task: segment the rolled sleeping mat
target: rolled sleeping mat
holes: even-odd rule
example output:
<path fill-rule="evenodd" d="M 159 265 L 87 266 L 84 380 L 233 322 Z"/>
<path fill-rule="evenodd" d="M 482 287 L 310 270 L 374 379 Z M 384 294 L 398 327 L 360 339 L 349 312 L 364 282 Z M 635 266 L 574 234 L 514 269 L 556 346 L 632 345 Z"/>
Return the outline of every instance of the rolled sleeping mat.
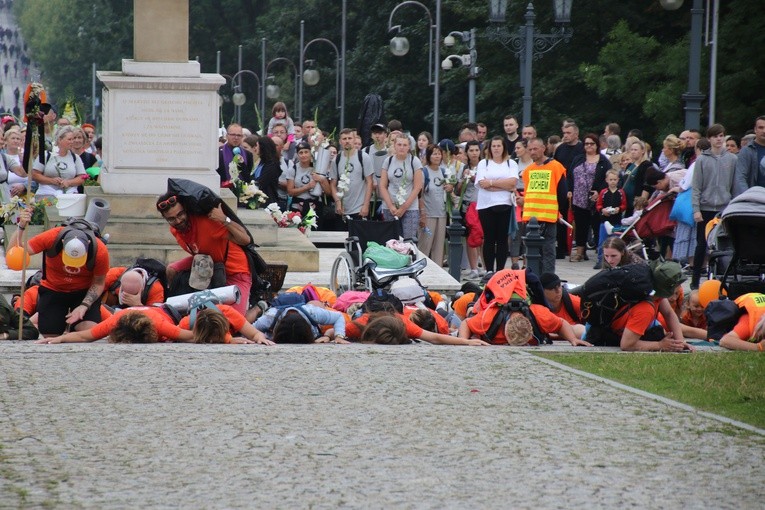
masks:
<path fill-rule="evenodd" d="M 98 197 L 90 199 L 84 219 L 99 226 L 100 233 L 103 233 L 110 215 L 110 205 L 108 200 Z"/>
<path fill-rule="evenodd" d="M 229 305 L 239 303 L 241 299 L 241 293 L 238 287 L 234 285 L 211 289 L 208 290 L 220 299 L 220 303 Z M 166 299 L 166 304 L 170 305 L 180 312 L 186 314 L 189 310 L 189 299 L 196 293 L 189 293 L 171 297 Z"/>

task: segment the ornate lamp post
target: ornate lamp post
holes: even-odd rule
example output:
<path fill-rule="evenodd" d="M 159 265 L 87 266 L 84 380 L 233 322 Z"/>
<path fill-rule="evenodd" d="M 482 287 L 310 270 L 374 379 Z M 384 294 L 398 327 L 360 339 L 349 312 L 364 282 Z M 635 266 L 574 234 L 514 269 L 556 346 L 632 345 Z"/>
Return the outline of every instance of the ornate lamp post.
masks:
<path fill-rule="evenodd" d="M 240 70 L 230 78 L 233 86 L 234 92 L 232 96 L 232 102 L 237 108 L 236 112 L 237 122 L 241 124 L 241 106 L 245 104 L 246 100 L 246 95 L 242 91 L 241 84 L 241 80 L 237 80 L 241 75 L 246 74 L 254 77 L 258 84 L 258 104 L 260 101 L 260 97 L 261 81 L 257 74 L 250 70 Z"/>
<path fill-rule="evenodd" d="M 284 57 L 277 57 L 266 63 L 265 67 L 266 79 L 262 82 L 261 86 L 266 97 L 270 99 L 278 99 L 280 92 L 280 88 L 276 83 L 267 84 L 268 79 L 270 78 L 267 73 L 270 67 L 274 64 L 281 63 L 285 63 L 292 67 L 294 73 L 294 104 L 297 105 L 298 101 L 298 96 L 299 80 L 300 76 L 297 67 L 291 60 Z M 266 118 L 267 116 L 264 110 L 261 114 L 264 120 L 264 124 L 267 124 Z M 265 129 L 265 125 L 262 127 Z"/>
<path fill-rule="evenodd" d="M 532 94 L 532 62 L 551 50 L 561 42 L 569 42 L 573 34 L 573 28 L 565 26 L 571 21 L 572 0 L 553 0 L 553 7 L 555 15 L 555 21 L 559 26 L 553 28 L 549 34 L 536 32 L 534 23 L 536 18 L 532 1 L 528 3 L 524 18 L 526 22 L 514 35 L 504 26 L 507 0 L 490 0 L 490 21 L 495 25 L 487 29 L 487 38 L 500 42 L 503 46 L 511 51 L 520 59 L 521 67 L 521 80 L 523 88 L 523 125 L 531 124 Z"/>
<path fill-rule="evenodd" d="M 441 24 L 441 0 L 436 0 L 436 9 L 435 24 L 430 10 L 423 4 L 414 0 L 408 0 L 395 6 L 391 12 L 388 25 L 388 32 L 395 34 L 390 43 L 390 50 L 396 56 L 404 56 L 409 50 L 409 43 L 406 37 L 400 35 L 401 25 L 393 25 L 393 17 L 398 9 L 405 6 L 415 6 L 424 10 L 427 15 L 429 23 L 428 56 L 428 84 L 434 87 L 433 122 L 433 133 L 434 139 L 438 140 L 439 106 L 439 86 L 440 54 L 439 47 Z"/>
<path fill-rule="evenodd" d="M 344 123 L 345 111 L 345 99 L 342 90 L 344 82 L 344 67 L 342 64 L 343 59 L 342 54 L 333 42 L 325 38 L 316 38 L 304 44 L 304 21 L 301 19 L 301 43 L 300 74 L 302 78 L 299 85 L 298 112 L 298 118 L 302 120 L 303 116 L 303 85 L 314 86 L 320 81 L 320 74 L 318 70 L 310 68 L 310 66 L 316 61 L 312 60 L 306 60 L 305 57 L 310 46 L 316 43 L 322 43 L 329 44 L 335 52 L 336 58 L 336 78 L 335 82 L 336 94 L 336 108 L 340 110 L 341 128 Z M 304 70 L 304 64 L 309 63 L 309 68 Z"/>

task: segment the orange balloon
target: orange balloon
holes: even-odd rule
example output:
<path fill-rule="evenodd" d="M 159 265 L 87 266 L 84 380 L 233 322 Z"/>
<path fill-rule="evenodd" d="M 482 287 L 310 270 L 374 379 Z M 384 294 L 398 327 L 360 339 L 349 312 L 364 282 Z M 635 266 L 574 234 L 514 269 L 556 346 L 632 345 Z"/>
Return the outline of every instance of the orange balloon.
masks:
<path fill-rule="evenodd" d="M 705 308 L 711 301 L 719 299 L 721 287 L 722 283 L 718 280 L 709 280 L 700 285 L 699 290 L 699 301 L 701 306 Z M 727 295 L 727 291 L 723 290 L 722 295 Z"/>
<path fill-rule="evenodd" d="M 19 246 L 14 246 L 9 248 L 6 254 L 6 262 L 9 269 L 16 270 L 21 270 L 25 267 L 28 267 L 30 262 L 30 254 L 24 250 Z"/>

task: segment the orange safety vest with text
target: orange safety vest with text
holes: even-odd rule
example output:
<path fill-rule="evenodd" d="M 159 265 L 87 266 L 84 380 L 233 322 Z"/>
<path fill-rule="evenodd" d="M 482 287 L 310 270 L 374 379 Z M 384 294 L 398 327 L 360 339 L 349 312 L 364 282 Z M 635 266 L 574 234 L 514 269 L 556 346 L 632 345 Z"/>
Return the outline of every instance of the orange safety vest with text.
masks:
<path fill-rule="evenodd" d="M 559 207 L 557 196 L 557 188 L 560 181 L 567 174 L 564 166 L 554 159 L 549 159 L 540 165 L 533 163 L 524 170 L 523 177 L 525 191 L 522 221 L 528 221 L 535 216 L 539 222 L 557 223 Z"/>
<path fill-rule="evenodd" d="M 741 308 L 745 310 L 748 317 L 750 335 L 753 335 L 756 326 L 763 315 L 765 315 L 765 294 L 755 293 L 747 293 L 735 299 L 735 303 Z M 751 341 L 755 341 L 753 336 L 743 340 Z"/>

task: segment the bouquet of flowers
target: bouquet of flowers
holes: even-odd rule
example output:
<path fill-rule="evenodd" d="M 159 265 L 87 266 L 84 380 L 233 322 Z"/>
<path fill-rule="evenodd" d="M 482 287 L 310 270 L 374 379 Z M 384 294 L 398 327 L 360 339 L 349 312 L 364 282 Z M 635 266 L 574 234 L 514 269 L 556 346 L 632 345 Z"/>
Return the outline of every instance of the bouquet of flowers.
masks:
<path fill-rule="evenodd" d="M 228 166 L 229 175 L 235 180 L 239 174 L 239 164 L 244 163 L 244 159 L 241 153 L 241 147 L 234 147 L 232 151 L 234 156 Z"/>
<path fill-rule="evenodd" d="M 56 200 L 47 198 L 40 200 L 36 200 L 32 195 L 27 203 L 26 197 L 13 196 L 10 201 L 4 204 L 0 208 L 0 212 L 4 224 L 17 224 L 18 220 L 19 212 L 24 209 L 29 205 L 33 206 L 33 211 L 30 225 L 44 225 L 45 219 L 45 208 L 56 204 Z"/>
<path fill-rule="evenodd" d="M 231 181 L 233 193 L 237 196 L 239 203 L 244 204 L 247 209 L 256 209 L 267 202 L 268 198 L 267 194 L 259 189 L 259 188 L 254 181 L 247 182 L 236 178 Z"/>
<path fill-rule="evenodd" d="M 305 233 L 307 229 L 313 229 L 317 228 L 317 218 L 313 206 L 309 210 L 304 219 L 299 211 L 282 212 L 276 203 L 270 203 L 265 209 L 275 221 L 279 228 L 297 228 L 300 232 Z"/>
<path fill-rule="evenodd" d="M 446 194 L 446 209 L 447 215 L 450 219 L 453 212 L 453 208 L 458 206 L 458 197 L 454 195 L 453 191 L 448 191 Z M 445 184 L 449 184 L 454 188 L 457 184 L 456 169 L 451 165 L 444 166 L 445 178 Z M 459 164 L 458 160 L 456 164 Z"/>
<path fill-rule="evenodd" d="M 345 194 L 350 188 L 349 165 L 348 161 L 346 161 L 345 171 L 340 176 L 337 183 L 337 193 L 338 197 L 342 199 Z"/>
<path fill-rule="evenodd" d="M 404 175 L 400 183 L 397 191 L 395 197 L 394 202 L 397 207 L 401 207 L 405 202 L 408 197 L 409 193 L 407 191 L 407 183 L 406 174 L 404 171 Z"/>

